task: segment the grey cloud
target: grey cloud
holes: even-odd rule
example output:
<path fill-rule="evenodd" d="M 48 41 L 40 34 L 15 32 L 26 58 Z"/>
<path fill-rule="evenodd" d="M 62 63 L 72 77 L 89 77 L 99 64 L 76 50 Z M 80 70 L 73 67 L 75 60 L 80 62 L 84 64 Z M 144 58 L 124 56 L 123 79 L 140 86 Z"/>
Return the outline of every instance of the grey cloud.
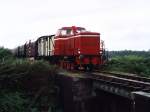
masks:
<path fill-rule="evenodd" d="M 21 45 L 26 39 L 26 41 L 31 38 L 36 38 L 39 36 L 44 35 L 50 33 L 55 33 L 58 28 L 62 26 L 66 26 L 75 25 L 83 26 L 92 31 L 96 31 L 101 33 L 101 38 L 105 41 L 106 45 L 110 50 L 133 49 L 139 50 L 143 49 L 147 50 L 150 46 L 149 47 L 150 38 L 149 40 L 150 32 L 149 33 L 150 21 L 149 23 L 150 16 L 149 9 L 150 1 L 148 0 L 89 0 L 32 0 L 14 0 L 12 1 L 8 0 L 0 1 L 0 31 L 1 29 L 0 36 L 0 46 L 3 45 L 7 47 L 12 48 L 16 46 L 20 43 Z M 13 41 L 8 41 L 5 39 L 13 39 Z"/>

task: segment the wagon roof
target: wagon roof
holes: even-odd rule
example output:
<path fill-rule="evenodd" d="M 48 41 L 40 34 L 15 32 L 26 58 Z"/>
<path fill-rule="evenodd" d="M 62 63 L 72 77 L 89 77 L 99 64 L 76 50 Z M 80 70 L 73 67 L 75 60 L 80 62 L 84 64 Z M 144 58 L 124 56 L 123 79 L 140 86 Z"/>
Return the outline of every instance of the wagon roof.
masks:
<path fill-rule="evenodd" d="M 38 40 L 40 40 L 41 38 L 45 38 L 44 39 L 48 37 L 52 38 L 54 35 L 44 35 L 46 36 L 42 36 L 37 39 Z"/>

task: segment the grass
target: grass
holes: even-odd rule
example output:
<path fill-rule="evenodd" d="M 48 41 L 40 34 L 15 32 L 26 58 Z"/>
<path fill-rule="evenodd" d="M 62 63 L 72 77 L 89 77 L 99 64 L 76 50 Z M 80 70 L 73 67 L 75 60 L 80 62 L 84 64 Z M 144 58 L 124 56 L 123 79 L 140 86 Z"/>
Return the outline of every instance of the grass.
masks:
<path fill-rule="evenodd" d="M 106 70 L 113 71 L 127 72 L 137 74 L 141 76 L 150 77 L 150 57 L 145 57 L 147 58 L 143 57 L 134 55 L 130 55 L 126 56 L 118 56 L 111 59 L 111 61 L 109 61 L 108 65 L 106 69 Z"/>

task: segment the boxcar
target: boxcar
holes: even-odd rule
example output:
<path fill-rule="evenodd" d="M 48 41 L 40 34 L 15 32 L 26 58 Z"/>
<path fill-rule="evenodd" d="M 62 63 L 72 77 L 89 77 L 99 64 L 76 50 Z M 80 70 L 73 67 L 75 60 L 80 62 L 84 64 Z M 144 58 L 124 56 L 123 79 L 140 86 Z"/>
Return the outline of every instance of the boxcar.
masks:
<path fill-rule="evenodd" d="M 49 35 L 51 36 L 43 36 L 37 39 L 36 44 L 37 42 L 37 48 L 38 56 L 41 57 L 41 56 L 45 57 L 52 56 L 53 55 L 54 47 L 54 35 Z"/>

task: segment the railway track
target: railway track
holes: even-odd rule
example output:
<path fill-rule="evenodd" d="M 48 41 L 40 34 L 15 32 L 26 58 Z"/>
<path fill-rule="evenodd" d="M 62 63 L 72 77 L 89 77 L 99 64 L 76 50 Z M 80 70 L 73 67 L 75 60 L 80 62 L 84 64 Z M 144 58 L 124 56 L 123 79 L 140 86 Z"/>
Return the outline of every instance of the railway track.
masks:
<path fill-rule="evenodd" d="M 119 77 L 129 79 L 141 81 L 150 83 L 150 78 L 142 77 L 134 75 L 134 76 L 129 74 L 125 74 L 117 73 L 102 71 L 104 72 L 99 72 L 102 73 L 118 76 L 116 77 Z"/>
<path fill-rule="evenodd" d="M 114 86 L 123 88 L 130 91 L 139 91 L 150 92 L 150 79 L 148 78 L 141 77 L 137 76 L 125 75 L 117 73 L 103 72 L 94 72 L 90 73 L 90 78 L 101 82 L 108 85 L 108 84 L 110 85 L 114 85 Z"/>
<path fill-rule="evenodd" d="M 85 75 L 87 79 L 88 78 L 89 78 L 98 82 L 100 82 L 109 86 L 109 85 L 111 86 L 113 85 L 115 87 L 124 88 L 125 90 L 133 92 L 133 91 L 137 91 L 150 92 L 150 78 L 143 77 L 130 75 L 127 75 L 119 73 L 105 72 L 99 71 L 89 72 L 77 71 L 73 71 L 73 73 L 76 73 L 81 75 Z"/>

